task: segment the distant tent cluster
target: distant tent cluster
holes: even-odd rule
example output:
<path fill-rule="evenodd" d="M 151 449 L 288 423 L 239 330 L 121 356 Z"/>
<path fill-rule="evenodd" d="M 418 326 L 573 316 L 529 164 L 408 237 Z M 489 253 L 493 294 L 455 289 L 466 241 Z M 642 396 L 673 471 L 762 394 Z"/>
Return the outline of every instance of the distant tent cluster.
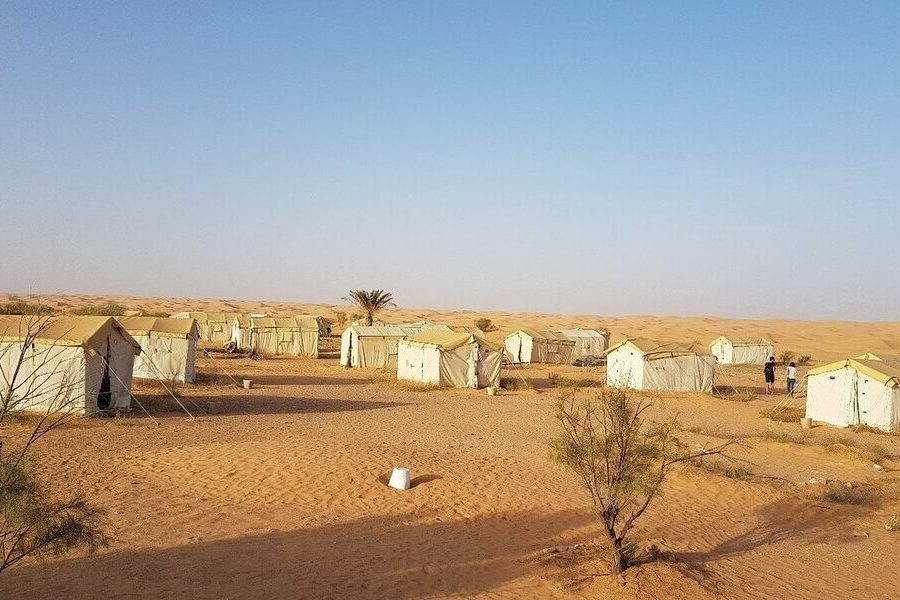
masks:
<path fill-rule="evenodd" d="M 555 331 L 542 331 L 530 329 L 520 329 L 506 336 L 504 344 L 507 357 L 510 362 L 516 364 L 542 363 L 555 364 L 572 364 L 577 360 L 589 357 L 601 357 L 608 346 L 609 332 L 605 330 L 579 329 L 571 329 Z"/>
<path fill-rule="evenodd" d="M 217 344 L 222 345 L 231 340 L 232 324 L 239 313 L 229 312 L 181 312 L 170 315 L 171 318 L 180 319 L 193 319 L 197 321 L 198 328 L 201 341 L 211 344 Z"/>
<path fill-rule="evenodd" d="M 774 356 L 774 345 L 771 341 L 764 339 L 743 340 L 731 337 L 721 336 L 710 344 L 710 350 L 720 364 L 764 364 L 770 356 Z"/>

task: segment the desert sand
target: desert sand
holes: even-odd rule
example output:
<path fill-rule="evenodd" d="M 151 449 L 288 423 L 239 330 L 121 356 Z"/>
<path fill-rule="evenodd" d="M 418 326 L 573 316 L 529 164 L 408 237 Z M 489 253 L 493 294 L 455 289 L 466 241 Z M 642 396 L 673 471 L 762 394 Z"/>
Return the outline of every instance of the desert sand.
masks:
<path fill-rule="evenodd" d="M 78 555 L 21 564 L 0 576 L 0 598 L 651 598 L 900 598 L 899 534 L 886 531 L 885 522 L 900 511 L 900 436 L 818 427 L 804 432 L 797 423 L 770 422 L 760 412 L 780 404 L 801 408 L 803 400 L 765 395 L 757 367 L 720 367 L 716 383 L 754 388 L 754 396 L 660 394 L 653 396 L 655 415 L 679 414 L 689 445 L 740 437 L 747 443 L 732 453 L 751 474 L 736 480 L 709 469 L 686 466 L 677 471 L 636 531 L 641 544 L 655 543 L 668 558 L 629 569 L 624 587 L 610 579 L 590 501 L 574 475 L 552 461 L 547 443 L 560 431 L 553 412 L 559 394 L 548 375 L 602 379 L 604 369 L 538 365 L 504 371 L 504 378 L 527 381 L 531 388 L 489 396 L 482 390 L 411 391 L 382 373 L 339 368 L 333 339 L 324 359 L 251 359 L 212 352 L 198 361 L 202 380 L 176 390 L 196 419 L 180 411 L 157 382 L 139 382 L 134 392 L 152 416 L 137 411 L 127 419 L 88 419 L 46 437 L 37 450 L 60 492 L 81 493 L 107 510 L 111 546 L 92 556 Z M 707 343 L 718 335 L 767 336 L 778 348 L 812 356 L 811 366 L 864 351 L 900 353 L 900 324 L 703 318 L 520 314 L 391 309 L 380 315 L 387 323 L 426 319 L 453 324 L 470 324 L 479 316 L 494 320 L 496 340 L 515 328 L 608 327 L 615 341 L 630 336 Z M 152 311 L 221 310 L 323 314 L 355 312 L 346 306 L 237 301 L 81 296 L 56 296 L 42 301 L 60 309 L 109 302 Z M 810 499 L 826 480 L 854 486 L 867 497 L 863 505 L 832 504 Z M 411 468 L 414 487 L 403 493 L 385 487 L 383 478 L 395 464 Z M 885 471 L 873 470 L 871 454 L 875 446 L 887 459 L 878 459 Z M 254 389 L 239 389 L 230 378 L 253 378 Z M 222 414 L 203 413 L 209 400 L 216 400 Z M 24 433 L 24 425 L 11 425 L 10 436 Z"/>

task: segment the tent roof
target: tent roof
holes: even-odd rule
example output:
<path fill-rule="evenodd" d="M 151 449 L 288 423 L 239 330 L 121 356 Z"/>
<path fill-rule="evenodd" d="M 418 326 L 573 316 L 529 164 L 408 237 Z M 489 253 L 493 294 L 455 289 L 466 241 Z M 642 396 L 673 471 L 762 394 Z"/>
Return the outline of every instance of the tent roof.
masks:
<path fill-rule="evenodd" d="M 134 316 L 123 316 L 115 318 L 130 334 L 141 335 L 151 332 L 171 337 L 189 338 L 198 336 L 199 332 L 196 320 L 181 318 L 165 318 Z"/>
<path fill-rule="evenodd" d="M 270 329 L 298 329 L 304 331 L 319 331 L 319 326 L 314 317 L 304 316 L 277 317 L 265 316 L 251 316 L 249 326 L 251 328 L 259 329 L 263 328 Z"/>
<path fill-rule="evenodd" d="M 688 345 L 672 342 L 661 342 L 645 338 L 627 338 L 611 347 L 605 352 L 608 354 L 627 344 L 635 348 L 647 360 L 693 355 L 702 356 L 707 353 L 697 351 L 693 345 Z"/>
<path fill-rule="evenodd" d="M 536 340 L 545 341 L 553 341 L 570 343 L 574 344 L 574 341 L 570 339 L 561 333 L 522 328 L 515 331 L 506 337 L 508 338 L 519 333 L 522 333 Z"/>
<path fill-rule="evenodd" d="M 410 337 L 407 341 L 419 344 L 435 346 L 445 350 L 452 350 L 472 343 L 476 343 L 483 347 L 495 351 L 499 351 L 502 346 L 488 340 L 478 333 L 447 331 L 440 329 L 430 329 L 419 333 Z"/>
<path fill-rule="evenodd" d="M 402 338 L 409 337 L 426 330 L 436 330 L 450 331 L 449 327 L 445 325 L 375 325 L 371 326 L 357 325 L 352 325 L 348 329 L 356 333 L 358 337 L 379 337 Z"/>
<path fill-rule="evenodd" d="M 211 322 L 230 322 L 241 313 L 234 312 L 192 312 L 186 311 L 172 314 L 169 318 L 192 318 L 198 321 L 198 323 Z"/>
<path fill-rule="evenodd" d="M 106 338 L 115 331 L 121 334 L 139 351 L 140 346 L 114 318 L 99 316 L 59 316 L 43 317 L 21 316 L 0 316 L 0 341 L 13 342 L 22 341 L 29 337 L 39 342 L 61 346 L 79 346 L 100 352 L 104 351 Z"/>
<path fill-rule="evenodd" d="M 576 329 L 566 329 L 555 332 L 569 338 L 604 338 L 608 336 L 609 332 L 605 330 L 601 331 L 589 329 L 574 328 Z"/>
<path fill-rule="evenodd" d="M 812 369 L 807 373 L 807 377 L 823 374 L 839 370 L 847 367 L 852 368 L 890 387 L 896 387 L 900 386 L 900 360 L 896 361 L 891 361 L 875 360 L 855 358 L 849 358 Z"/>
<path fill-rule="evenodd" d="M 715 344 L 716 341 L 723 340 L 728 342 L 734 346 L 774 346 L 773 342 L 764 338 L 744 339 L 722 335 L 714 340 L 710 345 Z"/>

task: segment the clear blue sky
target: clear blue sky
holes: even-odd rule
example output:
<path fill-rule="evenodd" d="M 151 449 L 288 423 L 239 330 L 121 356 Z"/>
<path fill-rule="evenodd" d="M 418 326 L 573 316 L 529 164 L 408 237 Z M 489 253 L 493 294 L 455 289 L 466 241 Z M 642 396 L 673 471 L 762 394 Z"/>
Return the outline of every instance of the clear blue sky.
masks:
<path fill-rule="evenodd" d="M 0 5 L 0 201 L 4 224 L 0 245 L 0 290 L 11 291 L 106 293 L 337 302 L 352 287 L 384 287 L 404 306 L 617 314 L 703 315 L 900 320 L 900 33 L 900 2 L 409 3 L 80 3 L 7 1 Z"/>

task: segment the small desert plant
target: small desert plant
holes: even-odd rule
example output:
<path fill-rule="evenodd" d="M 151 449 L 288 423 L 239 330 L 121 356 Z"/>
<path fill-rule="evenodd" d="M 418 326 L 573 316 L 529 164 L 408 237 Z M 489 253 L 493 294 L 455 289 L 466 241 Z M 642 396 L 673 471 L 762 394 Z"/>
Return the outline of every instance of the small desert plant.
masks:
<path fill-rule="evenodd" d="M 725 463 L 721 461 L 705 460 L 703 458 L 691 461 L 692 465 L 708 472 L 724 476 L 731 479 L 740 480 L 745 480 L 751 478 L 754 474 L 750 469 L 745 466 Z"/>
<path fill-rule="evenodd" d="M 479 318 L 474 321 L 474 326 L 484 332 L 492 331 L 495 329 L 492 320 L 487 318 Z"/>
<path fill-rule="evenodd" d="M 667 476 L 677 464 L 706 456 L 719 455 L 734 441 L 729 441 L 712 448 L 690 451 L 674 436 L 679 427 L 676 419 L 654 423 L 644 420 L 644 413 L 652 406 L 648 401 L 633 398 L 626 390 L 604 386 L 595 394 L 578 393 L 575 389 L 563 390 L 556 414 L 563 428 L 562 435 L 550 443 L 555 459 L 576 473 L 590 495 L 610 545 L 610 563 L 613 574 L 618 577 L 631 563 L 633 556 L 628 536 L 635 524 L 658 495 Z"/>
<path fill-rule="evenodd" d="M 793 408 L 782 406 L 764 410 L 760 412 L 760 416 L 773 421 L 788 423 L 796 423 L 805 416 L 805 409 L 801 408 Z"/>
<path fill-rule="evenodd" d="M 799 365 L 805 365 L 809 364 L 811 360 L 811 356 L 809 355 L 803 355 L 799 356 L 798 361 L 797 361 Z"/>
<path fill-rule="evenodd" d="M 755 400 L 757 397 L 756 392 L 753 388 L 736 386 L 725 386 L 717 388 L 718 395 L 724 399 L 739 402 L 749 402 Z"/>
<path fill-rule="evenodd" d="M 534 388 L 531 383 L 519 378 L 501 378 L 500 383 L 500 387 L 505 390 L 509 391 L 530 390 Z"/>
<path fill-rule="evenodd" d="M 811 499 L 818 501 L 830 503 L 854 505 L 863 504 L 866 499 L 864 494 L 858 489 L 836 484 L 830 484 L 821 492 L 813 495 Z"/>
<path fill-rule="evenodd" d="M 605 383 L 596 379 L 575 379 L 562 376 L 556 373 L 550 373 L 548 376 L 549 381 L 553 386 L 562 388 L 583 387 L 600 387 Z"/>
<path fill-rule="evenodd" d="M 127 309 L 123 306 L 118 304 L 103 304 L 99 305 L 88 306 L 75 309 L 71 313 L 78 315 L 107 316 L 122 316 Z"/>
<path fill-rule="evenodd" d="M 887 531 L 894 532 L 900 531 L 900 514 L 895 514 L 886 521 L 885 527 Z"/>
<path fill-rule="evenodd" d="M 343 311 L 335 311 L 335 322 L 338 327 L 342 328 L 346 325 L 347 321 L 347 313 Z"/>
<path fill-rule="evenodd" d="M 790 363 L 794 359 L 795 355 L 794 351 L 786 350 L 779 355 L 779 358 L 782 363 L 786 365 Z"/>

